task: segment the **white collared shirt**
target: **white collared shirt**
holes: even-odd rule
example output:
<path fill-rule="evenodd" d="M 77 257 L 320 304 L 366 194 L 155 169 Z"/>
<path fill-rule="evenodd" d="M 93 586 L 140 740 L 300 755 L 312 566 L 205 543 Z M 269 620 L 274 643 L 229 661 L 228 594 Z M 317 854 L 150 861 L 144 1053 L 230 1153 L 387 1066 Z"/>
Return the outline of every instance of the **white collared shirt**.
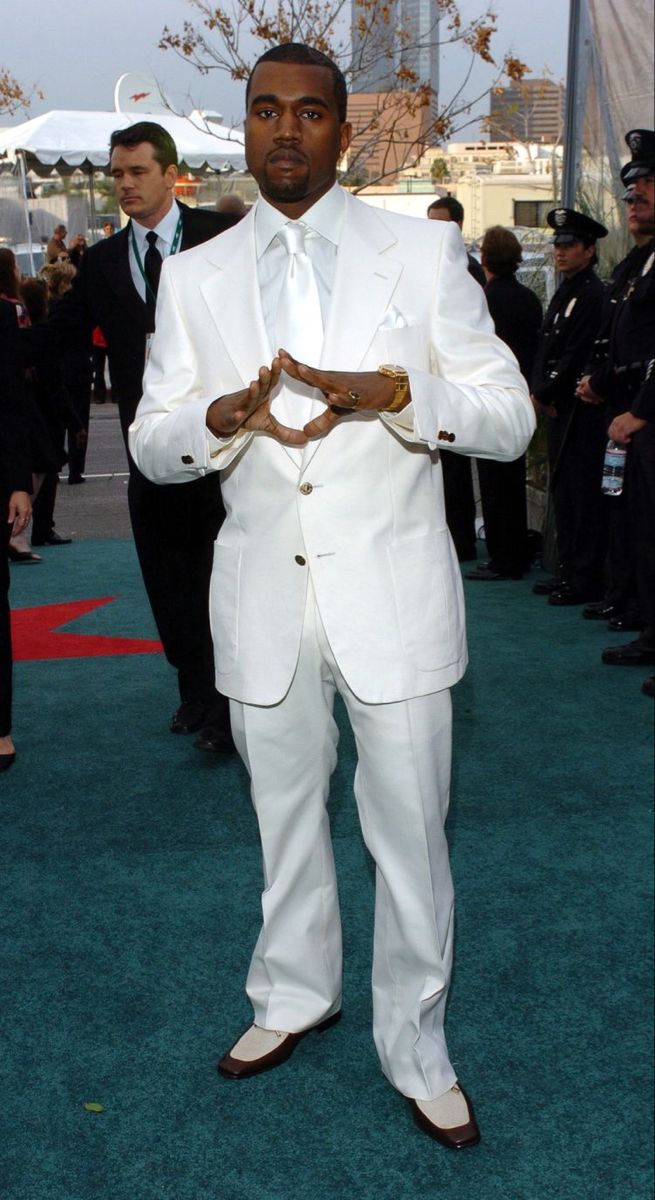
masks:
<path fill-rule="evenodd" d="M 132 233 L 136 240 L 139 255 L 143 265 L 148 247 L 146 239 L 147 235 L 151 230 L 132 219 L 129 238 L 129 257 L 130 267 L 133 283 L 141 298 L 145 300 L 146 294 L 145 281 L 138 264 L 133 245 Z M 163 260 L 170 254 L 181 212 L 177 203 L 173 202 L 169 210 L 163 219 L 153 230 L 157 235 L 157 245 Z"/>
<path fill-rule="evenodd" d="M 341 187 L 336 183 L 298 221 L 306 228 L 305 245 L 316 276 L 324 328 L 326 326 L 336 269 L 337 252 L 345 214 L 345 200 Z M 289 219 L 260 196 L 255 209 L 255 233 L 260 293 L 265 325 L 273 353 L 279 348 L 275 343 L 276 313 L 287 262 L 287 252 L 276 236 Z"/>

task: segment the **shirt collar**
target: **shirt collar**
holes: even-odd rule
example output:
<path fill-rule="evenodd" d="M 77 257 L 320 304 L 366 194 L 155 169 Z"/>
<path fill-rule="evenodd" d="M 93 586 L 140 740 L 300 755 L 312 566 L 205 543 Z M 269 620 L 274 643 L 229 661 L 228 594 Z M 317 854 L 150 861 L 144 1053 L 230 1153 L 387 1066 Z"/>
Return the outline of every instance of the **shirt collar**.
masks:
<path fill-rule="evenodd" d="M 345 204 L 343 189 L 336 182 L 300 219 L 304 225 L 333 244 L 338 245 L 344 218 Z M 282 227 L 287 224 L 289 219 L 260 195 L 255 208 L 255 230 L 257 259 L 261 258 Z"/>
<path fill-rule="evenodd" d="M 166 251 L 170 250 L 181 213 L 177 203 L 173 202 L 168 212 L 153 230 L 166 246 Z M 151 230 L 141 225 L 133 219 L 131 223 L 140 251 L 146 244 L 146 236 Z"/>

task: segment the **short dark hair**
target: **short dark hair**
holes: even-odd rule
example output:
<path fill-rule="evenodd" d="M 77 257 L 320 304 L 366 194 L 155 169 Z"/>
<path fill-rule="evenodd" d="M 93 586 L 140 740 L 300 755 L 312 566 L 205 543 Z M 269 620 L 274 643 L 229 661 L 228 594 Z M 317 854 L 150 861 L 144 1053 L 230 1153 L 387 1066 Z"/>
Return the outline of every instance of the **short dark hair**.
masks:
<path fill-rule="evenodd" d="M 178 166 L 178 157 L 175 142 L 167 130 L 157 123 L 146 121 L 142 121 L 123 129 L 115 130 L 110 137 L 110 155 L 117 146 L 132 148 L 145 142 L 152 146 L 155 160 L 159 163 L 163 172 L 169 165 Z"/>
<path fill-rule="evenodd" d="M 347 118 L 347 85 L 343 73 L 333 60 L 323 53 L 313 47 L 301 43 L 287 42 L 271 48 L 263 53 L 255 63 L 248 79 L 246 89 L 246 109 L 248 103 L 252 79 L 255 71 L 259 65 L 266 62 L 293 63 L 299 65 L 324 67 L 330 71 L 333 77 L 334 93 L 340 122 L 345 122 Z"/>
<path fill-rule="evenodd" d="M 499 225 L 486 229 L 480 249 L 482 263 L 494 276 L 500 276 L 514 274 L 522 260 L 522 252 L 520 243 L 514 234 L 509 230 Z"/>
<path fill-rule="evenodd" d="M 7 247 L 0 247 L 0 294 L 8 298 L 17 300 L 19 297 L 19 286 L 15 276 L 16 266 L 16 258 L 12 250 Z"/>
<path fill-rule="evenodd" d="M 453 196 L 447 195 L 448 196 L 439 197 L 428 206 L 428 213 L 439 208 L 443 208 L 447 210 L 451 219 L 460 224 L 464 221 L 464 209 L 461 203 Z"/>

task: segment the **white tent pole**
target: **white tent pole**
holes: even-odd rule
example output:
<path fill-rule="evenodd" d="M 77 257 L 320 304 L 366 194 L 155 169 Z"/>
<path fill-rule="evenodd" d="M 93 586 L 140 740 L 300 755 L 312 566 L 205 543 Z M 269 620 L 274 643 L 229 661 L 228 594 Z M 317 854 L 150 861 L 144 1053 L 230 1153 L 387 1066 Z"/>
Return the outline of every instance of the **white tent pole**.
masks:
<path fill-rule="evenodd" d="M 24 211 L 27 235 L 27 240 L 29 248 L 30 271 L 33 276 L 35 272 L 33 253 L 32 232 L 30 217 L 30 212 L 28 203 L 27 174 L 25 152 L 19 151 L 18 156 L 20 167 L 20 173 L 22 188 Z"/>

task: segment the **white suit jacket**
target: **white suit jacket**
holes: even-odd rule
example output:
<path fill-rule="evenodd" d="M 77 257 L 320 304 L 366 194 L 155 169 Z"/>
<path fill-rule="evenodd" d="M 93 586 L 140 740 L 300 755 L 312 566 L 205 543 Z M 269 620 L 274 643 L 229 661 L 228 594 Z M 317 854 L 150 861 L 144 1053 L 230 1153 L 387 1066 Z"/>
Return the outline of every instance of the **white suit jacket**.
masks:
<path fill-rule="evenodd" d="M 461 576 L 445 518 L 439 446 L 470 455 L 510 460 L 524 452 L 535 425 L 527 389 L 512 353 L 494 334 L 482 289 L 469 277 L 463 241 L 456 225 L 383 213 L 348 195 L 320 364 L 330 369 L 371 370 L 383 363 L 400 363 L 409 369 L 413 403 L 397 415 L 351 414 L 305 450 L 302 463 L 270 436 L 240 432 L 232 439 L 217 440 L 206 429 L 207 406 L 217 397 L 244 388 L 272 358 L 259 298 L 253 214 L 220 236 L 165 262 L 158 297 L 156 331 L 144 380 L 144 393 L 130 432 L 131 451 L 141 471 L 154 482 L 179 483 L 219 469 L 227 515 L 216 542 L 210 601 L 219 690 L 238 700 L 264 706 L 279 702 L 288 690 L 297 661 L 309 573 L 329 642 L 348 685 L 364 703 L 392 702 L 450 687 L 467 666 Z"/>

